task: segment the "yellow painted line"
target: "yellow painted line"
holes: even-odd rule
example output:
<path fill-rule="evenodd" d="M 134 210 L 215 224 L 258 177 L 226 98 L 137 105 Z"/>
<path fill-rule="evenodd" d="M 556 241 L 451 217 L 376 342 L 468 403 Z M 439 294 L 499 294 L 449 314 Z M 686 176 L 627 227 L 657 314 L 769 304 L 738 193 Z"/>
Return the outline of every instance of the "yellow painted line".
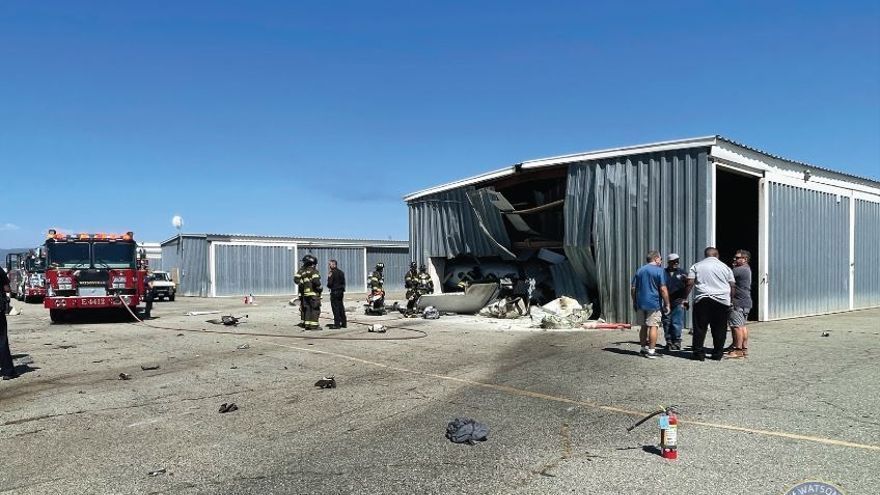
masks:
<path fill-rule="evenodd" d="M 317 349 L 311 349 L 271 342 L 265 342 L 273 345 L 309 353 L 324 355 L 398 372 L 434 378 L 497 391 L 519 396 L 539 399 L 632 416 L 641 418 L 649 414 L 642 411 L 637 411 L 559 396 L 551 395 L 503 385 L 476 381 L 469 379 L 430 373 L 395 366 L 338 353 Z M 678 424 L 683 424 L 783 438 L 872 451 L 880 451 L 880 445 L 863 444 L 835 439 L 811 436 L 785 432 L 756 429 L 710 422 L 685 420 L 680 420 Z"/>

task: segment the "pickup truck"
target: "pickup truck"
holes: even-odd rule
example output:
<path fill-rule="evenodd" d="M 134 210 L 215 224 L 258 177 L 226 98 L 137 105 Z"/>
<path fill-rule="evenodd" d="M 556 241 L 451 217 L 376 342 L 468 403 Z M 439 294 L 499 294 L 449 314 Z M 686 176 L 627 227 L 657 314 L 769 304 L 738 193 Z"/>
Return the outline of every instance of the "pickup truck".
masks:
<path fill-rule="evenodd" d="M 176 293 L 176 285 L 172 279 L 171 275 L 167 272 L 161 271 L 155 271 L 149 274 L 149 284 L 154 301 L 163 298 L 165 298 L 170 301 L 174 301 Z"/>

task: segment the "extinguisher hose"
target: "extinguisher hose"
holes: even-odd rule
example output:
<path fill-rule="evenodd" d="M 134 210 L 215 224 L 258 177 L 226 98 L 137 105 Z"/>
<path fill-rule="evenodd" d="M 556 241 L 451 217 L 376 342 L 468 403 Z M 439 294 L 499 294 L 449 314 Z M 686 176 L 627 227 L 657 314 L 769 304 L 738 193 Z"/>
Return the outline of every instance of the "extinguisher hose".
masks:
<path fill-rule="evenodd" d="M 667 408 L 663 408 L 651 413 L 638 421 L 631 426 L 627 428 L 627 432 L 631 432 L 634 429 L 650 419 L 662 413 L 666 412 Z"/>

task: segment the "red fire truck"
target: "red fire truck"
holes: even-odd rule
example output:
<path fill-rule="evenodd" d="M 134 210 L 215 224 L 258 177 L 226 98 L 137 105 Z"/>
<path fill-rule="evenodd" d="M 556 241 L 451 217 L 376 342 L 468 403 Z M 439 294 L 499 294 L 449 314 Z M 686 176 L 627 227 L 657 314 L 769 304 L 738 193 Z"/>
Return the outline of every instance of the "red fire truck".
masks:
<path fill-rule="evenodd" d="M 44 300 L 44 307 L 49 309 L 52 322 L 64 321 L 64 316 L 74 311 L 114 308 L 127 312 L 126 307 L 135 312 L 144 292 L 145 270 L 139 269 L 137 258 L 137 246 L 132 232 L 121 234 L 63 234 L 51 229 L 44 245 L 47 267 L 46 272 L 47 294 Z"/>
<path fill-rule="evenodd" d="M 11 253 L 6 256 L 6 269 L 10 282 L 12 296 L 27 303 L 42 300 L 46 294 L 45 274 L 45 257 L 41 250 L 24 253 Z"/>

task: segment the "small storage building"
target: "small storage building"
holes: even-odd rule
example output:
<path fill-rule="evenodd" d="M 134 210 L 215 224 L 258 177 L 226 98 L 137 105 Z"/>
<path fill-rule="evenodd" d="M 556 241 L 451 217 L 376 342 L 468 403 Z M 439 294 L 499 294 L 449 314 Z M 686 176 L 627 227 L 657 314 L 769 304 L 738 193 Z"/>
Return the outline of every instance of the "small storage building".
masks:
<path fill-rule="evenodd" d="M 407 241 L 309 238 L 211 234 L 182 234 L 161 242 L 162 266 L 178 281 L 178 295 L 209 297 L 253 295 L 291 295 L 297 292 L 293 277 L 300 259 L 308 253 L 318 258 L 318 267 L 322 275 L 322 283 L 326 282 L 327 263 L 332 259 L 337 260 L 339 267 L 346 273 L 347 291 L 352 292 L 366 292 L 366 282 L 376 263 L 385 263 L 385 290 L 402 290 L 404 276 L 410 261 Z"/>
<path fill-rule="evenodd" d="M 593 303 L 603 318 L 610 321 L 632 321 L 629 281 L 650 248 L 680 254 L 684 270 L 701 258 L 705 246 L 717 246 L 727 263 L 738 248 L 752 252 L 754 319 L 769 320 L 880 306 L 880 181 L 823 168 L 773 155 L 717 135 L 602 150 L 523 162 L 488 173 L 419 191 L 405 197 L 409 210 L 410 248 L 414 259 L 429 263 L 436 283 L 449 288 L 474 265 L 484 267 L 481 274 L 535 276 L 542 281 L 545 296 L 569 295 Z"/>

